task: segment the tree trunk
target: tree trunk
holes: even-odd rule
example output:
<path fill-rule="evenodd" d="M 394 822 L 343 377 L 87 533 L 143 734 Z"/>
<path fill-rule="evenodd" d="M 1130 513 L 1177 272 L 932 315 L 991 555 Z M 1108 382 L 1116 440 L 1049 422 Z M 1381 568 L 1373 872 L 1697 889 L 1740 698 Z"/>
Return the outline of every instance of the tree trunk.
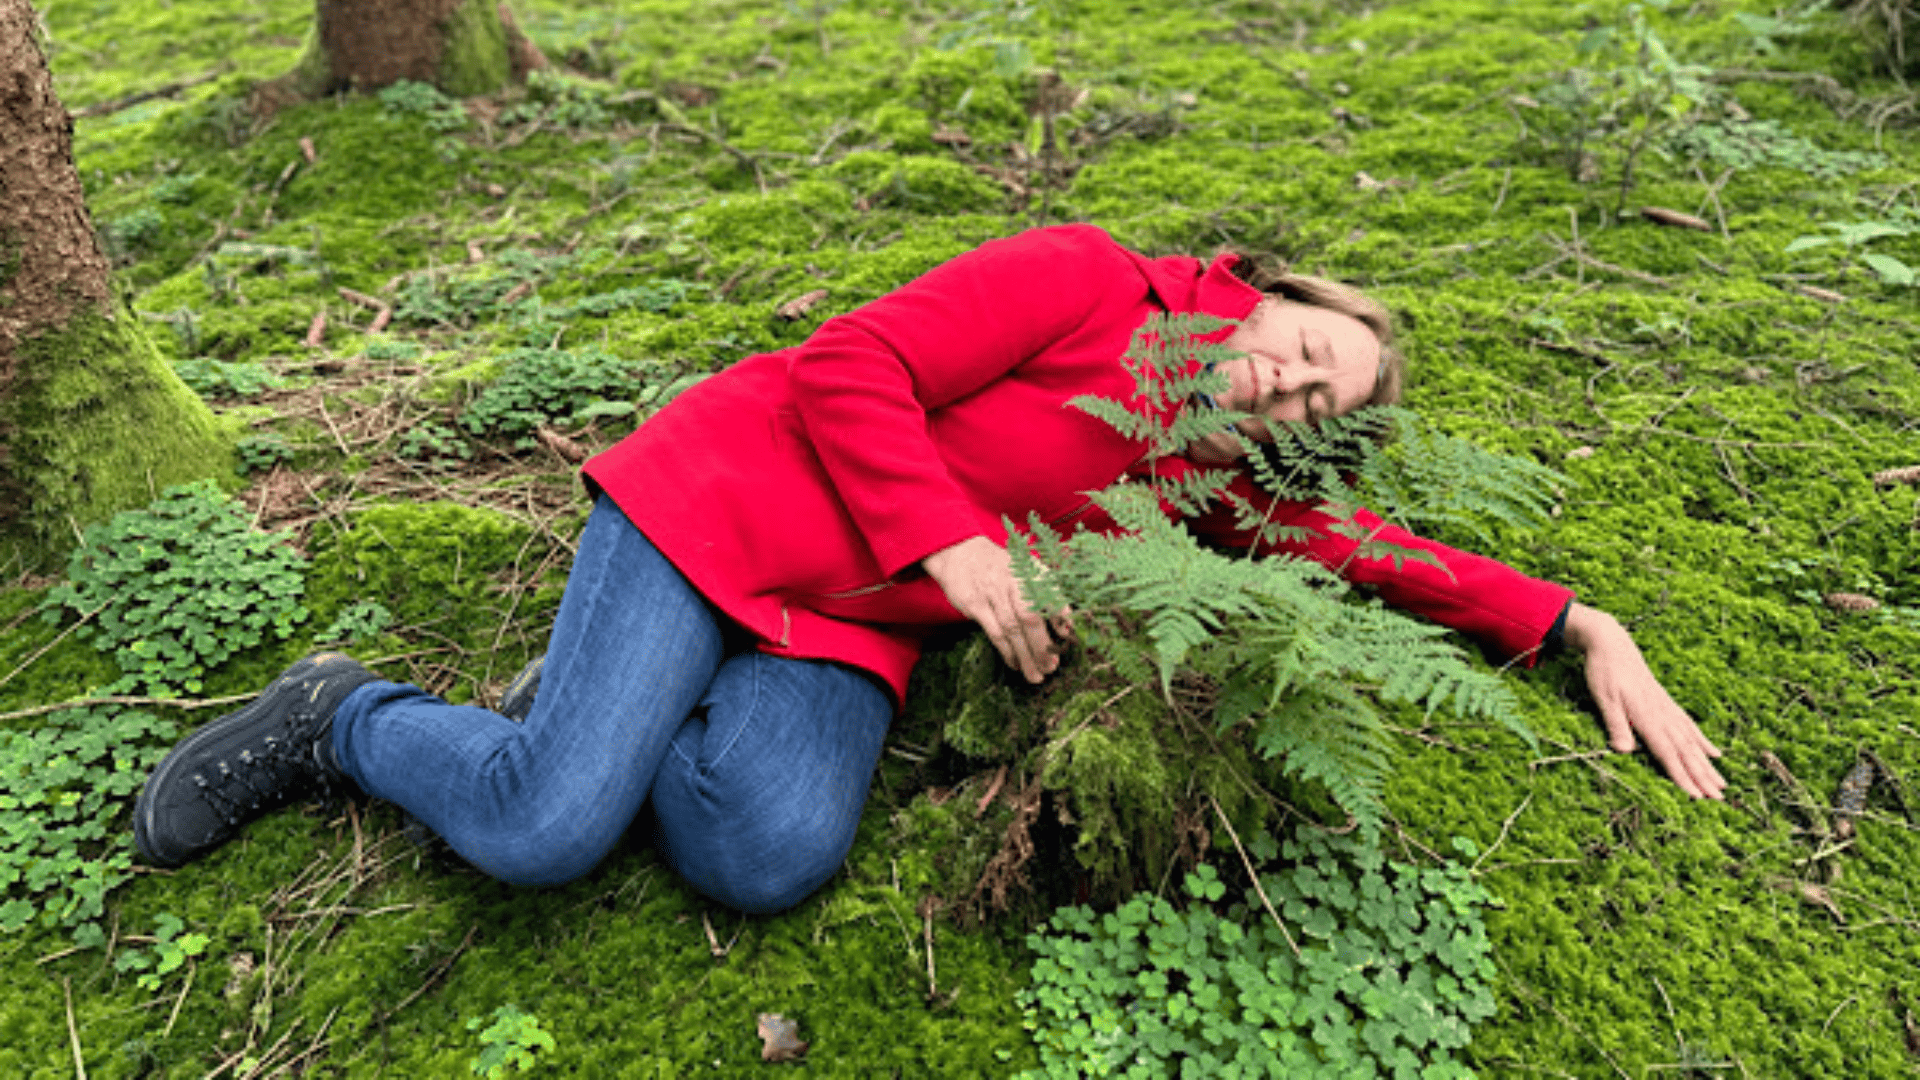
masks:
<path fill-rule="evenodd" d="M 543 56 L 520 31 L 505 6 L 492 0 L 316 0 L 316 19 L 302 58 L 291 73 L 255 89 L 255 111 L 268 112 L 294 102 L 343 91 L 369 91 L 403 80 L 430 83 L 452 97 L 466 97 L 490 93 L 547 65 Z"/>
<path fill-rule="evenodd" d="M 87 213 L 72 154 L 72 121 L 55 94 L 28 0 L 0 0 L 0 562 L 43 567 L 74 540 L 75 529 L 127 508 L 145 505 L 161 487 L 232 471 L 231 450 L 206 405 L 178 379 L 139 325 L 115 299 L 109 270 Z"/>

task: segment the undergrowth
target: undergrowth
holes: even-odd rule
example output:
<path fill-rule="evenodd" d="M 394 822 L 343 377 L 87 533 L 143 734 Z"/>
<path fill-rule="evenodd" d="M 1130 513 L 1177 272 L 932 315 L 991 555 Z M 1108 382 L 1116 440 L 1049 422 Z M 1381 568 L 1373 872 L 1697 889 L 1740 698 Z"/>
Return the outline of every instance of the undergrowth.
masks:
<path fill-rule="evenodd" d="M 1140 893 L 1104 915 L 1082 905 L 1060 909 L 1029 942 L 1036 954 L 1032 987 L 1020 994 L 1028 1026 L 1041 1044 L 1043 1067 L 1020 1075 L 1033 1078 L 1202 1076 L 1223 1078 L 1380 1076 L 1408 1080 L 1473 1076 L 1461 1056 L 1473 1025 L 1495 1013 L 1492 960 L 1482 912 L 1494 899 L 1460 867 L 1426 868 L 1385 861 L 1377 845 L 1302 827 L 1282 846 L 1264 832 L 1249 838 L 1248 849 L 1264 866 L 1283 859 L 1288 868 L 1245 883 L 1230 903 L 1227 883 L 1207 864 L 1184 876 L 1185 908 L 1153 893 Z M 1463 855 L 1477 854 L 1471 842 L 1457 842 Z"/>

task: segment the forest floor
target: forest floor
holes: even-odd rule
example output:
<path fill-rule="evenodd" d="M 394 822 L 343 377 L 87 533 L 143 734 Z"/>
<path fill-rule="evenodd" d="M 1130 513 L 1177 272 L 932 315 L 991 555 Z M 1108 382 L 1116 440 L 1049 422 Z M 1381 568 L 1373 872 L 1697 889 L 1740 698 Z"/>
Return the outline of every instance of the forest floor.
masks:
<path fill-rule="evenodd" d="M 305 619 L 211 669 L 190 702 L 49 712 L 111 685 L 120 671 L 64 617 L 36 617 L 57 580 L 8 568 L 0 613 L 0 1075 L 26 1077 L 464 1076 L 490 1047 L 536 1046 L 534 1070 L 585 1076 L 742 1075 L 762 1068 L 758 1013 L 794 1018 L 816 1076 L 1006 1076 L 1042 1061 L 1017 995 L 1033 983 L 1032 910 L 959 920 L 949 863 L 986 857 L 924 823 L 941 803 L 1007 821 L 995 767 L 943 747 L 944 687 L 899 722 L 845 873 L 791 913 L 744 918 L 681 887 L 636 835 L 592 874 L 562 889 L 512 890 L 410 840 L 392 808 L 341 805 L 273 814 L 212 858 L 172 873 L 126 870 L 129 786 L 168 740 L 331 636 L 382 673 L 485 705 L 543 644 L 586 505 L 576 463 L 621 437 L 690 377 L 780 346 L 980 242 L 1037 225 L 1085 221 L 1152 255 L 1243 246 L 1376 291 L 1404 320 L 1413 407 L 1451 433 L 1561 469 L 1567 495 L 1543 528 L 1441 536 L 1565 584 L 1626 622 L 1677 698 L 1725 751 L 1726 802 L 1689 802 L 1644 755 L 1612 755 L 1571 659 L 1507 675 L 1540 744 L 1442 714 L 1401 716 L 1387 801 L 1392 857 L 1431 867 L 1447 852 L 1501 903 L 1487 914 L 1497 1003 L 1460 1059 L 1485 1076 L 1892 1076 L 1920 1074 L 1920 818 L 1900 779 L 1920 780 L 1920 504 L 1894 469 L 1920 464 L 1920 161 L 1914 93 L 1886 77 L 1861 31 L 1818 4 L 1283 0 L 1174 3 L 893 0 L 523 0 L 512 7 L 558 71 L 523 90 L 461 104 L 415 86 L 251 116 L 245 87 L 291 66 L 313 13 L 303 0 L 67 0 L 43 5 L 49 50 L 95 224 L 160 348 L 238 433 L 245 476 L 229 485 L 257 528 L 285 530 L 304 585 Z M 79 804 L 108 828 L 64 832 Z"/>

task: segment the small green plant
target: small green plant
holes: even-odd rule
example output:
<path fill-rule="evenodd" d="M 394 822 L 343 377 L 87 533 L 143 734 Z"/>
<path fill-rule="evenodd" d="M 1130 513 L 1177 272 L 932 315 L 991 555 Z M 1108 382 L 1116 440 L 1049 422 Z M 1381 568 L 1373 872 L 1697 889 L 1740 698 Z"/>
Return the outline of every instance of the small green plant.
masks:
<path fill-rule="evenodd" d="M 342 611 L 330 625 L 315 637 L 315 643 L 347 645 L 373 637 L 390 625 L 393 619 L 392 613 L 386 606 L 375 601 L 359 601 Z"/>
<path fill-rule="evenodd" d="M 282 437 L 274 432 L 260 435 L 249 435 L 239 440 L 236 447 L 242 469 L 246 472 L 267 472 L 278 466 L 291 464 L 295 457 L 295 449 Z"/>
<path fill-rule="evenodd" d="M 1872 220 L 1849 222 L 1829 222 L 1826 226 L 1834 235 L 1808 235 L 1797 238 L 1786 246 L 1783 253 L 1790 254 L 1838 243 L 1851 255 L 1873 272 L 1881 283 L 1894 286 L 1911 286 L 1916 284 L 1916 270 L 1898 257 L 1879 252 L 1864 251 L 1865 245 L 1880 239 L 1909 237 L 1920 231 L 1920 221 L 1914 220 L 1914 215 L 1903 213 L 1895 220 Z"/>
<path fill-rule="evenodd" d="M 534 303 L 531 291 L 535 285 L 576 265 L 576 257 L 565 255 L 542 255 L 520 250 L 503 251 L 492 266 L 475 276 L 437 275 L 417 275 L 406 280 L 393 306 L 396 324 L 467 328 L 480 320 L 508 314 Z"/>
<path fill-rule="evenodd" d="M 157 917 L 152 950 L 128 949 L 118 952 L 114 959 L 114 969 L 122 973 L 139 972 L 137 983 L 144 990 L 156 992 L 171 974 L 204 954 L 210 940 L 207 934 L 195 933 L 181 934 L 184 924 L 181 919 L 169 913 L 163 913 Z"/>
<path fill-rule="evenodd" d="M 1559 159 L 1576 182 L 1599 178 L 1599 164 L 1592 151 L 1607 143 L 1621 148 L 1621 197 L 1632 187 L 1636 165 L 1645 150 L 1662 145 L 1698 120 L 1701 106 L 1718 100 L 1719 94 L 1706 78 L 1711 73 L 1703 66 L 1678 62 L 1652 24 L 1648 12 L 1665 12 L 1670 0 L 1645 0 L 1627 5 L 1620 23 L 1593 25 L 1576 46 L 1582 64 L 1556 74 L 1537 90 L 1535 107 L 1523 119 L 1522 144 L 1544 148 L 1550 157 Z"/>
<path fill-rule="evenodd" d="M 284 535 L 254 532 L 243 509 L 208 480 L 167 489 L 149 508 L 117 514 L 111 522 L 88 529 L 69 562 L 67 579 L 50 590 L 45 601 L 48 621 L 58 621 L 61 608 L 88 621 L 75 632 L 114 657 L 124 674 L 110 689 L 111 693 L 140 689 L 157 694 L 200 691 L 203 674 L 232 655 L 266 641 L 286 639 L 308 614 L 301 600 L 305 559 L 284 543 Z"/>
<path fill-rule="evenodd" d="M 1435 869 L 1390 862 L 1372 845 L 1306 826 L 1281 851 L 1267 834 L 1253 836 L 1249 848 L 1264 865 L 1281 856 L 1285 866 L 1269 869 L 1232 904 L 1226 904 L 1227 888 L 1212 867 L 1202 865 L 1184 879 L 1189 901 L 1184 910 L 1151 893 L 1139 893 L 1106 916 L 1083 906 L 1063 908 L 1028 943 L 1037 955 L 1032 985 L 1018 996 L 1044 1065 L 1022 1080 L 1092 1076 L 1323 1077 L 1465 1078 L 1473 1074 L 1455 1055 L 1470 1042 L 1472 1025 L 1494 1014 L 1491 953 L 1482 912 L 1495 900 L 1458 865 Z M 1472 844 L 1456 840 L 1456 848 L 1471 857 Z"/>
<path fill-rule="evenodd" d="M 448 465 L 472 459 L 472 447 L 458 432 L 447 426 L 433 421 L 424 421 L 411 427 L 401 438 L 394 451 L 400 457 L 432 464 Z"/>
<path fill-rule="evenodd" d="M 423 347 L 418 343 L 387 338 L 377 338 L 367 344 L 365 354 L 368 359 L 383 361 L 408 361 L 418 359 L 424 352 Z"/>
<path fill-rule="evenodd" d="M 1823 149 L 1772 120 L 1728 118 L 1720 120 L 1708 120 L 1682 128 L 1666 141 L 1667 149 L 1681 157 L 1741 171 L 1762 167 L 1792 169 L 1820 179 L 1832 179 L 1859 172 L 1886 167 L 1890 160 L 1885 154 L 1868 151 L 1838 151 Z"/>
<path fill-rule="evenodd" d="M 506 367 L 497 381 L 485 389 L 461 414 L 460 423 L 471 434 L 510 438 L 523 448 L 533 446 L 532 434 L 537 427 L 569 421 L 598 402 L 626 401 L 641 388 L 635 373 L 636 364 L 599 352 L 523 348 L 506 353 Z"/>
<path fill-rule="evenodd" d="M 155 183 L 150 191 L 151 197 L 158 202 L 170 205 L 186 205 L 192 202 L 196 185 L 200 178 L 198 174 L 177 174 L 167 176 Z"/>
<path fill-rule="evenodd" d="M 459 101 L 444 94 L 430 83 L 403 80 L 393 83 L 380 91 L 379 97 L 388 114 L 398 117 L 416 117 L 422 120 L 431 131 L 438 133 L 448 133 L 462 130 L 467 126 L 468 118 L 464 108 Z"/>
<path fill-rule="evenodd" d="M 217 398 L 243 398 L 255 396 L 267 390 L 280 388 L 286 384 L 280 377 L 256 362 L 231 362 L 208 358 L 192 358 L 174 362 L 174 370 L 183 382 L 203 396 Z"/>
<path fill-rule="evenodd" d="M 583 129 L 607 126 L 613 118 L 615 106 L 609 102 L 610 92 L 599 85 L 571 79 L 550 70 L 530 72 L 526 84 L 527 99 L 502 111 L 497 121 L 502 127 L 539 122 L 559 128 Z"/>
<path fill-rule="evenodd" d="M 166 222 L 161 212 L 150 207 L 142 207 L 103 224 L 102 231 L 107 247 L 117 258 L 131 258 L 154 245 L 164 233 Z"/>
<path fill-rule="evenodd" d="M 0 933 L 16 930 L 39 918 L 47 925 L 76 925 L 102 916 L 105 894 L 130 876 L 133 853 L 125 830 L 117 825 L 127 799 L 136 792 L 177 733 L 177 725 L 142 711 L 89 708 L 58 711 L 23 731 L 0 730 Z"/>
<path fill-rule="evenodd" d="M 538 1063 L 537 1053 L 542 1050 L 551 1052 L 557 1047 L 554 1038 L 541 1028 L 537 1017 L 510 1004 L 497 1007 L 490 1020 L 478 1016 L 467 1021 L 467 1030 L 479 1032 L 483 1050 L 469 1062 L 471 1071 L 489 1080 L 495 1080 L 508 1074 L 510 1068 L 527 1071 Z"/>

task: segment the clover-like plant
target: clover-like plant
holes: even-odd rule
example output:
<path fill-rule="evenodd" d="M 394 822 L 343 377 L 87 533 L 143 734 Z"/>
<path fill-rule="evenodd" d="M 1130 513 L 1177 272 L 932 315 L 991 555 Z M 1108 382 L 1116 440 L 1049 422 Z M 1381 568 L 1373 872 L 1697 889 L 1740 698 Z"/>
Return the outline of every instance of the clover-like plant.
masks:
<path fill-rule="evenodd" d="M 467 1028 L 478 1032 L 483 1048 L 480 1054 L 470 1061 L 471 1071 L 489 1080 L 496 1080 L 507 1075 L 510 1068 L 525 1070 L 532 1068 L 539 1060 L 537 1053 L 542 1050 L 552 1052 L 557 1045 L 552 1035 L 541 1028 L 538 1018 L 534 1014 L 523 1012 L 511 1003 L 497 1007 L 490 1020 L 478 1017 L 467 1020 Z"/>
<path fill-rule="evenodd" d="M 1061 909 L 1028 943 L 1037 952 L 1032 985 L 1018 995 L 1026 1023 L 1039 1046 L 1043 1066 L 1022 1080 L 1092 1076 L 1325 1077 L 1461 1078 L 1473 1075 L 1456 1054 L 1470 1042 L 1471 1026 L 1497 1010 L 1490 981 L 1495 972 L 1482 914 L 1493 898 L 1458 864 L 1436 869 L 1389 862 L 1377 847 L 1307 826 L 1282 847 L 1261 833 L 1248 846 L 1269 868 L 1233 904 L 1213 867 L 1203 865 L 1184 879 L 1189 901 L 1183 909 L 1152 893 L 1141 893 L 1104 916 L 1084 906 Z M 1456 840 L 1456 849 L 1472 855 L 1471 843 Z"/>
<path fill-rule="evenodd" d="M 204 672 L 235 654 L 269 640 L 284 640 L 309 613 L 302 602 L 304 558 L 285 543 L 283 535 L 254 531 L 243 509 L 208 480 L 167 489 L 148 509 L 119 513 L 109 523 L 89 528 L 69 562 L 67 579 L 48 592 L 48 621 L 58 621 L 62 607 L 88 621 L 75 631 L 115 658 L 124 674 L 109 692 L 141 689 L 158 694 L 201 691 Z"/>

